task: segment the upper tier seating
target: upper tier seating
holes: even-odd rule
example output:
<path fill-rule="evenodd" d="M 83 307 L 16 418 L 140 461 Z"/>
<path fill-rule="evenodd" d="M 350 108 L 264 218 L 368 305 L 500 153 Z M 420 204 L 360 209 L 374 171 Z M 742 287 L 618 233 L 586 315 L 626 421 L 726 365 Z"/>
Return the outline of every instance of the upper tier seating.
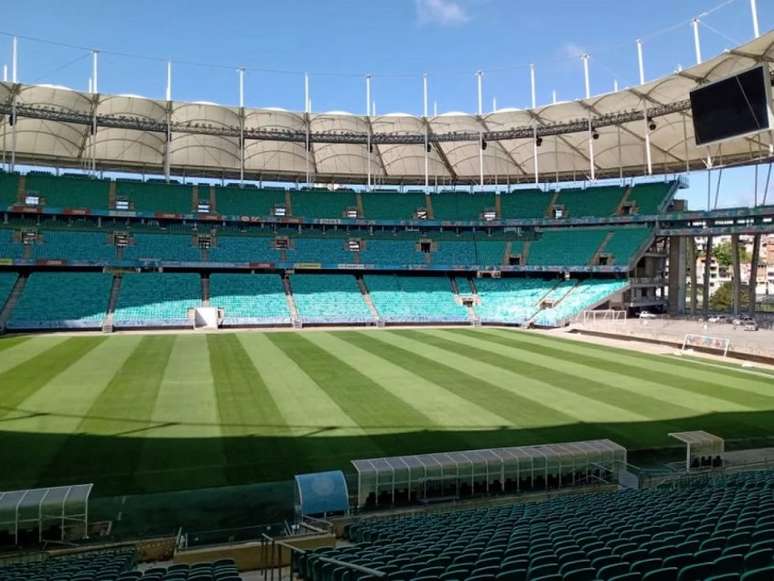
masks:
<path fill-rule="evenodd" d="M 535 190 L 517 190 L 510 193 L 505 193 L 500 196 L 501 204 L 501 219 L 539 219 L 546 218 L 548 207 L 553 196 L 552 193 Z"/>
<path fill-rule="evenodd" d="M 112 243 L 110 231 L 95 231 L 60 229 L 47 229 L 40 232 L 42 240 L 31 246 L 30 258 L 43 259 L 61 259 L 71 261 L 102 262 L 112 262 L 116 260 L 116 248 Z"/>
<path fill-rule="evenodd" d="M 192 186 L 152 181 L 147 182 L 116 180 L 116 198 L 129 200 L 131 209 L 135 211 L 154 213 L 166 213 L 189 214 L 195 212 Z"/>
<path fill-rule="evenodd" d="M 210 286 L 210 306 L 224 309 L 224 325 L 267 324 L 265 325 L 290 324 L 291 317 L 281 277 L 276 274 L 213 274 L 209 276 Z"/>
<path fill-rule="evenodd" d="M 125 575 L 132 567 L 134 563 L 134 549 L 116 549 L 95 551 L 70 555 L 50 557 L 42 561 L 13 563 L 0 567 L 0 581 L 85 581 L 89 580 L 110 581 L 128 581 L 137 577 L 130 575 Z"/>
<path fill-rule="evenodd" d="M 559 283 L 556 279 L 550 280 L 535 278 L 505 278 L 499 279 L 483 278 L 476 281 L 477 292 L 480 298 L 480 304 L 475 306 L 476 314 L 482 322 L 497 323 L 523 324 L 535 314 L 539 307 L 539 301 Z"/>
<path fill-rule="evenodd" d="M 527 265 L 555 266 L 588 265 L 608 233 L 608 229 L 598 228 L 588 228 L 574 229 L 543 229 L 539 238 L 530 244 L 527 261 Z"/>
<path fill-rule="evenodd" d="M 404 322 L 424 323 L 431 322 L 465 322 L 467 318 L 467 308 L 456 302 L 448 277 L 444 276 L 434 276 L 430 277 L 387 275 L 364 275 L 364 281 L 380 318 L 387 322 L 397 323 Z"/>
<path fill-rule="evenodd" d="M 427 263 L 427 255 L 417 250 L 417 242 L 416 233 L 397 234 L 393 237 L 387 238 L 381 236 L 389 236 L 389 234 L 380 233 L 379 237 L 368 238 L 365 242 L 365 249 L 360 252 L 361 262 L 365 264 L 423 265 Z"/>
<path fill-rule="evenodd" d="M 474 265 L 478 263 L 477 250 L 474 234 L 468 232 L 467 234 L 455 235 L 434 234 L 435 248 L 432 253 L 432 264 L 437 265 Z"/>
<path fill-rule="evenodd" d="M 374 322 L 371 312 L 366 304 L 356 280 L 354 276 L 346 274 L 296 274 L 291 277 L 291 285 L 295 303 L 302 323 L 315 324 L 356 323 Z"/>
<path fill-rule="evenodd" d="M 134 243 L 124 248 L 124 258 L 130 260 L 149 259 L 175 261 L 192 261 L 197 262 L 202 260 L 202 255 L 200 249 L 194 245 L 193 237 L 189 234 L 163 233 L 141 233 L 137 232 L 133 234 Z"/>
<path fill-rule="evenodd" d="M 292 192 L 291 199 L 293 216 L 309 219 L 321 218 L 336 219 L 344 218 L 346 209 L 356 209 L 357 205 L 355 193 L 350 191 L 341 191 L 331 192 L 327 190 L 301 190 Z"/>
<path fill-rule="evenodd" d="M 565 189 L 560 191 L 555 204 L 564 206 L 566 218 L 578 218 L 594 216 L 602 217 L 615 215 L 623 196 L 624 190 L 617 186 L 601 186 L 584 189 Z"/>
<path fill-rule="evenodd" d="M 106 315 L 113 277 L 111 274 L 88 272 L 84 273 L 64 272 L 37 272 L 30 275 L 19 300 L 14 307 L 7 325 L 11 329 L 58 328 L 100 328 Z"/>
<path fill-rule="evenodd" d="M 638 184 L 631 189 L 628 196 L 628 201 L 636 203 L 637 213 L 641 215 L 654 215 L 663 210 L 665 205 L 671 196 L 676 187 L 675 182 L 655 182 L 649 183 Z"/>
<path fill-rule="evenodd" d="M 318 235 L 314 237 L 307 236 L 293 237 L 291 246 L 286 252 L 287 260 L 293 262 L 345 263 L 350 264 L 355 262 L 355 254 L 347 249 L 347 239 L 340 237 L 330 237 Z"/>
<path fill-rule="evenodd" d="M 13 289 L 18 277 L 17 273 L 9 272 L 0 272 L 0 310 L 1 312 Z"/>
<path fill-rule="evenodd" d="M 587 279 L 580 282 L 554 307 L 540 311 L 534 320 L 535 325 L 546 326 L 559 326 L 579 315 L 584 310 L 592 308 L 597 304 L 624 289 L 629 283 L 624 280 Z"/>
<path fill-rule="evenodd" d="M 0 228 L 0 258 L 7 258 L 18 259 L 23 258 L 24 250 L 24 246 L 19 242 L 14 239 L 14 230 L 9 228 Z"/>
<path fill-rule="evenodd" d="M 774 579 L 774 474 L 770 472 L 750 472 L 680 488 L 653 488 L 635 491 L 560 496 L 545 501 L 380 519 L 363 519 L 350 525 L 347 536 L 356 543 L 333 549 L 322 549 L 298 559 L 296 565 L 304 579 L 319 581 L 330 578 L 331 569 L 316 557 L 324 556 L 386 572 L 390 579 L 466 579 L 478 581 L 542 580 L 589 581 L 597 580 L 694 581 L 709 579 L 761 581 Z"/>
<path fill-rule="evenodd" d="M 499 266 L 503 264 L 506 244 L 505 240 L 490 239 L 482 235 L 476 242 L 476 263 L 485 266 Z"/>
<path fill-rule="evenodd" d="M 209 249 L 209 260 L 213 262 L 274 262 L 279 260 L 280 255 L 274 247 L 274 236 L 234 235 L 217 235 L 215 246 Z"/>
<path fill-rule="evenodd" d="M 426 210 L 426 198 L 424 193 L 410 192 L 406 193 L 373 191 L 361 194 L 364 210 L 364 218 L 372 220 L 415 220 L 417 209 Z"/>
<path fill-rule="evenodd" d="M 192 324 L 187 317 L 188 310 L 201 305 L 201 283 L 199 274 L 167 273 L 144 273 L 123 275 L 113 323 L 118 327 L 125 326 L 137 327 L 142 326 L 185 326 Z"/>
<path fill-rule="evenodd" d="M 83 175 L 68 175 L 59 177 L 50 174 L 30 172 L 26 177 L 25 189 L 27 194 L 35 193 L 43 199 L 42 204 L 46 207 L 66 209 L 90 209 L 109 210 L 109 181 L 96 179 Z"/>
<path fill-rule="evenodd" d="M 473 194 L 455 191 L 448 191 L 430 195 L 430 197 L 434 219 L 446 221 L 477 221 L 482 220 L 482 215 L 485 210 L 495 210 L 495 194 L 483 192 Z"/>
<path fill-rule="evenodd" d="M 652 234 L 652 229 L 645 227 L 625 227 L 614 230 L 614 235 L 608 240 L 603 249 L 603 252 L 611 254 L 613 259 L 612 264 L 624 266 L 628 264 L 635 257 L 638 252 L 650 239 Z"/>
<path fill-rule="evenodd" d="M 16 203 L 18 199 L 18 188 L 19 174 L 15 173 L 7 173 L 1 170 L 0 171 L 0 208 L 4 210 L 8 207 Z"/>
<path fill-rule="evenodd" d="M 273 216 L 275 207 L 286 205 L 285 190 L 281 188 L 269 188 L 259 189 L 247 187 L 241 188 L 237 185 L 229 185 L 229 186 L 216 189 L 216 212 L 221 215 L 234 216 Z"/>

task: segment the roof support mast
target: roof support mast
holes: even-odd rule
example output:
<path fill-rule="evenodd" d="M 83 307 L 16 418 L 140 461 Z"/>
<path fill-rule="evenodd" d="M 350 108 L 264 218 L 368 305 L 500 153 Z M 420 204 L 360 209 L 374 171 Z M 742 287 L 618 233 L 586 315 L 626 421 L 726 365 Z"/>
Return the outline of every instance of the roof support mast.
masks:
<path fill-rule="evenodd" d="M 18 39 L 14 36 L 12 40 L 12 61 L 11 66 L 12 74 L 11 79 L 13 83 L 18 83 Z"/>
<path fill-rule="evenodd" d="M 99 52 L 96 50 L 92 50 L 92 84 L 91 82 L 92 93 L 95 97 L 92 106 L 92 121 L 90 134 L 91 140 L 91 149 L 90 170 L 93 175 L 96 175 L 96 150 L 97 128 L 97 122 L 98 80 L 98 58 Z"/>
<path fill-rule="evenodd" d="M 591 116 L 589 116 L 588 123 L 588 142 L 589 154 L 590 178 L 592 182 L 596 180 L 593 142 L 595 134 L 592 129 L 592 125 Z M 581 57 L 583 63 L 584 73 L 584 78 L 585 98 L 589 99 L 591 95 L 590 88 L 589 61 L 589 53 L 584 53 Z"/>
<path fill-rule="evenodd" d="M 17 91 L 14 90 L 12 97 L 11 125 L 12 129 L 11 134 L 11 148 L 10 171 L 15 172 L 16 151 L 17 143 L 17 132 L 16 128 L 17 120 L 16 108 L 17 100 Z M 14 36 L 12 40 L 12 64 L 11 62 L 12 75 L 11 79 L 14 84 L 18 82 L 18 39 Z"/>
<path fill-rule="evenodd" d="M 240 117 L 240 186 L 242 186 L 244 182 L 245 166 L 245 141 L 244 137 L 245 119 L 245 111 L 244 86 L 245 68 L 241 66 L 238 70 L 239 80 L 239 95 Z"/>
<path fill-rule="evenodd" d="M 696 62 L 697 65 L 702 63 L 702 59 L 699 28 L 700 21 L 698 17 L 692 20 L 693 35 L 695 52 Z"/>
<path fill-rule="evenodd" d="M 371 123 L 368 119 L 367 128 L 368 131 L 367 136 L 367 191 L 371 191 L 372 185 L 372 138 Z M 366 116 L 367 118 L 371 116 L 371 83 L 372 77 L 369 73 L 365 78 L 366 98 Z"/>
<path fill-rule="evenodd" d="M 306 185 L 310 187 L 310 164 L 309 155 L 311 146 L 310 139 L 310 98 L 309 77 L 308 73 L 304 73 L 304 100 L 305 122 L 305 161 L 306 181 Z"/>
<path fill-rule="evenodd" d="M 170 179 L 170 158 L 171 136 L 171 120 L 172 98 L 172 62 L 171 60 L 167 62 L 167 72 L 165 96 L 167 101 L 166 106 L 166 138 L 164 150 L 164 173 L 165 179 L 168 183 Z"/>
<path fill-rule="evenodd" d="M 753 25 L 754 38 L 759 38 L 760 34 L 756 0 L 750 0 L 751 9 L 751 13 Z"/>
<path fill-rule="evenodd" d="M 643 100 L 643 116 L 645 125 L 644 132 L 644 139 L 647 175 L 652 175 L 652 160 L 651 141 L 650 137 L 651 129 L 650 130 L 651 123 L 648 116 L 647 106 Z M 641 40 L 637 38 L 636 42 L 637 50 L 640 86 L 645 84 L 644 58 L 643 55 L 643 44 Z"/>
<path fill-rule="evenodd" d="M 423 106 L 424 128 L 424 184 L 425 194 L 429 194 L 429 152 L 430 148 L 429 137 L 428 106 L 429 91 L 428 82 L 428 77 L 427 73 L 423 73 Z"/>
<path fill-rule="evenodd" d="M 538 146 L 537 139 L 537 123 L 535 120 L 533 130 L 533 154 L 534 176 L 535 185 L 539 184 Z M 530 63 L 530 74 L 531 96 L 531 106 L 534 112 L 537 104 L 536 97 L 536 82 L 535 65 Z"/>
<path fill-rule="evenodd" d="M 484 154 L 485 142 L 483 136 L 483 129 L 479 133 L 479 154 L 480 186 L 483 191 L 484 185 Z M 478 113 L 479 119 L 483 119 L 483 71 L 479 70 L 476 74 L 477 80 Z"/>

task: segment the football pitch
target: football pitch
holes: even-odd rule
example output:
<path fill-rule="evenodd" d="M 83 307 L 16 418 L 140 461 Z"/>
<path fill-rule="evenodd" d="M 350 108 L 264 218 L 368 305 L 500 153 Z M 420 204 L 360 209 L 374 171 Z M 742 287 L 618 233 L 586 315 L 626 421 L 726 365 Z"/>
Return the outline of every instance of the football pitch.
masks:
<path fill-rule="evenodd" d="M 764 372 L 593 345 L 535 333 L 486 328 L 482 329 L 439 329 L 84 336 L 23 336 L 0 339 L 0 490 L 78 482 L 94 482 L 96 496 L 186 489 L 289 479 L 295 473 L 348 467 L 350 459 L 610 437 L 631 450 L 651 450 L 673 445 L 666 433 L 701 428 L 743 444 L 774 437 L 774 376 Z"/>

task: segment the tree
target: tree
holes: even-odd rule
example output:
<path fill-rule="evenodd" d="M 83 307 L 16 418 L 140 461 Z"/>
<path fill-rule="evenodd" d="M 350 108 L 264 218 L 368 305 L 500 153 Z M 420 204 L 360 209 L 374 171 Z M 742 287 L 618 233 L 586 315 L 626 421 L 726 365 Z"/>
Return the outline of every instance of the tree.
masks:
<path fill-rule="evenodd" d="M 730 267 L 732 264 L 732 246 L 730 241 L 725 241 L 713 247 L 712 255 L 721 267 Z M 751 261 L 751 257 L 744 246 L 740 243 L 739 247 L 740 253 L 740 263 L 748 263 Z"/>
<path fill-rule="evenodd" d="M 709 305 L 712 311 L 731 311 L 733 308 L 733 282 L 723 282 L 711 297 Z M 749 285 L 740 285 L 741 300 L 740 303 L 740 310 L 745 310 L 749 308 Z"/>

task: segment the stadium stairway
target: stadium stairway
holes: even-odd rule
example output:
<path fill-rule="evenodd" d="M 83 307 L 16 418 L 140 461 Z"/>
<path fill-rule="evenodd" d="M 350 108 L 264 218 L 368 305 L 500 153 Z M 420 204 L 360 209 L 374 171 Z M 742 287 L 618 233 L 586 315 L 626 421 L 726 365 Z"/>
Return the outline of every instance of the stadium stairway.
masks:
<path fill-rule="evenodd" d="M 282 280 L 288 307 L 291 314 L 291 323 L 294 328 L 301 328 L 301 322 L 299 314 L 293 294 L 289 276 L 287 275 L 282 275 Z"/>
<path fill-rule="evenodd" d="M 4 331 L 7 323 L 10 318 L 14 308 L 22 294 L 27 281 L 27 276 L 23 274 L 17 275 L 14 273 L 0 273 L 0 277 L 7 280 L 2 286 L 11 287 L 7 294 L 7 298 L 4 297 L 5 291 L 0 296 L 0 305 L 3 305 L 0 309 L 0 332 Z"/>
<path fill-rule="evenodd" d="M 114 314 L 120 292 L 122 277 L 119 275 L 114 275 L 106 314 L 102 326 L 102 332 L 109 333 L 113 331 L 113 324 Z"/>
<path fill-rule="evenodd" d="M 384 321 L 380 316 L 374 304 L 364 280 L 361 275 L 356 275 L 357 284 L 361 291 L 363 298 L 371 313 L 373 318 L 377 322 L 377 326 L 382 327 L 384 326 Z"/>

